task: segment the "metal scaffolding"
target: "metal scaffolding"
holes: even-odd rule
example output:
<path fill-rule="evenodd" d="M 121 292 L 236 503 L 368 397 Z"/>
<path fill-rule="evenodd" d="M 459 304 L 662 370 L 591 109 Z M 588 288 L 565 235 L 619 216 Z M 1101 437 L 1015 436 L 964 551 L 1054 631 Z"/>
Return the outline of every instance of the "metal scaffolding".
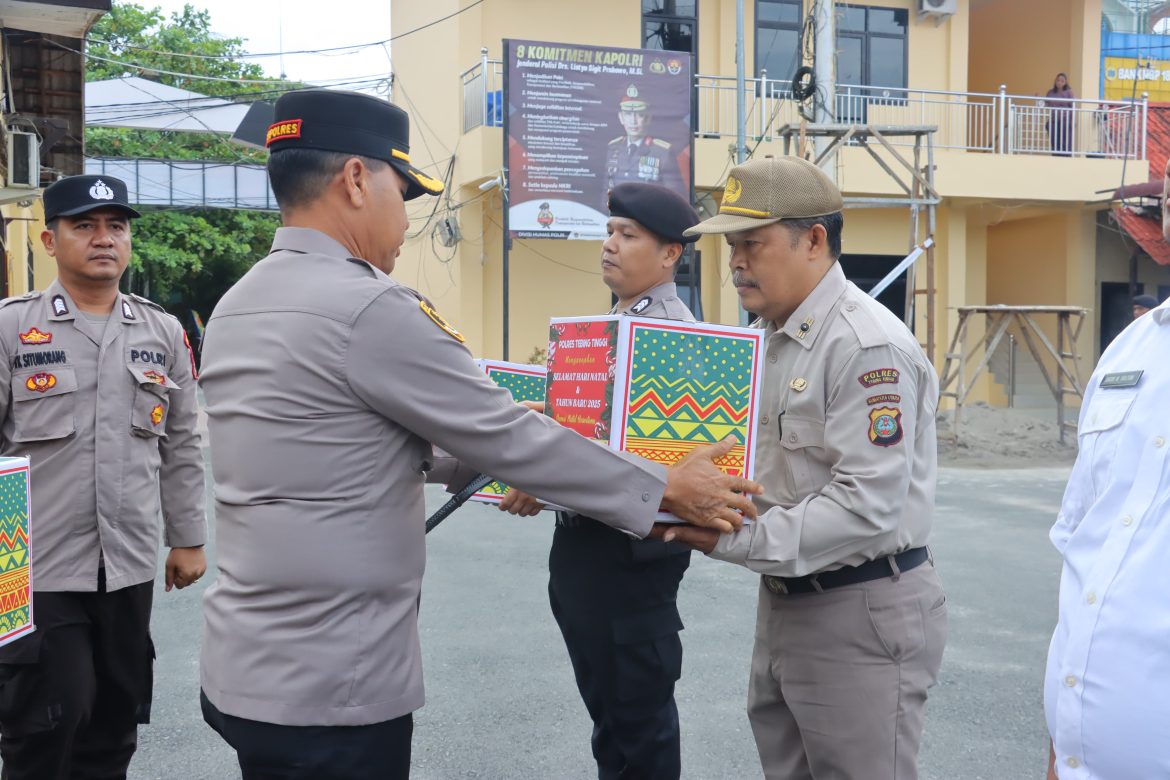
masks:
<path fill-rule="evenodd" d="M 937 226 L 937 207 L 942 200 L 935 185 L 934 138 L 937 126 L 928 125 L 820 124 L 800 122 L 784 124 L 777 133 L 783 139 L 785 155 L 793 154 L 793 141 L 801 153 L 808 139 L 823 139 L 829 142 L 813 161 L 818 165 L 846 144 L 861 146 L 901 189 L 903 194 L 886 197 L 844 197 L 846 208 L 873 208 L 908 207 L 910 211 L 908 252 L 921 244 L 925 245 L 926 265 L 926 284 L 922 289 L 916 286 L 914 264 L 907 268 L 905 322 L 913 332 L 916 296 L 926 296 L 926 340 L 923 346 L 930 361 L 935 364 L 936 332 L 935 242 L 925 239 L 933 239 Z M 910 139 L 913 143 L 910 161 L 891 143 L 890 138 Z M 925 211 L 925 235 L 922 235 L 922 211 Z M 885 159 L 880 152 L 885 152 L 891 159 Z"/>
<path fill-rule="evenodd" d="M 948 350 L 940 384 L 941 396 L 953 398 L 955 403 L 952 428 L 954 438 L 958 440 L 962 408 L 981 374 L 987 369 L 1000 343 L 1014 325 L 1040 369 L 1056 403 L 1058 428 L 1061 443 L 1065 443 L 1067 430 L 1075 433 L 1077 423 L 1066 420 L 1065 397 L 1071 395 L 1083 399 L 1083 385 L 1079 372 L 1077 343 L 1088 309 L 1071 306 L 995 306 L 959 306 L 959 322 Z M 986 335 L 968 351 L 967 345 L 968 327 L 972 316 L 981 314 L 987 317 Z M 1042 314 L 1056 315 L 1056 346 L 1038 325 L 1033 317 Z M 983 356 L 968 379 L 966 365 L 983 349 Z M 1051 375 L 1045 362 L 1045 355 L 1054 363 Z"/>

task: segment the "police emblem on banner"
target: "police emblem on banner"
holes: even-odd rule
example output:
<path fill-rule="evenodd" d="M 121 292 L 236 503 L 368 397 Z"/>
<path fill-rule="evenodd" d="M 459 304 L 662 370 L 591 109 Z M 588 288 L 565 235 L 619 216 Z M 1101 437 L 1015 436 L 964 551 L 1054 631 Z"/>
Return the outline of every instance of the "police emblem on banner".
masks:
<path fill-rule="evenodd" d="M 903 431 L 901 419 L 901 412 L 898 408 L 886 407 L 879 407 L 870 411 L 870 417 L 869 438 L 872 443 L 878 446 L 893 446 L 903 439 Z"/>

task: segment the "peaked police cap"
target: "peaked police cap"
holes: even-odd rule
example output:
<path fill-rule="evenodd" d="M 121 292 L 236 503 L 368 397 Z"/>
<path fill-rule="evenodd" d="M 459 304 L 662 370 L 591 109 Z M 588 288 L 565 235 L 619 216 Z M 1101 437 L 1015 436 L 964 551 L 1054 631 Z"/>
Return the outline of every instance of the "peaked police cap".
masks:
<path fill-rule="evenodd" d="M 266 145 L 272 154 L 288 149 L 312 149 L 362 156 L 385 161 L 394 167 L 409 184 L 404 198 L 409 200 L 425 194 L 437 195 L 443 191 L 443 184 L 412 165 L 409 153 L 409 117 L 405 111 L 385 100 L 366 94 L 341 90 L 307 89 L 285 93 L 277 100 L 274 110 L 274 121 L 267 131 Z"/>

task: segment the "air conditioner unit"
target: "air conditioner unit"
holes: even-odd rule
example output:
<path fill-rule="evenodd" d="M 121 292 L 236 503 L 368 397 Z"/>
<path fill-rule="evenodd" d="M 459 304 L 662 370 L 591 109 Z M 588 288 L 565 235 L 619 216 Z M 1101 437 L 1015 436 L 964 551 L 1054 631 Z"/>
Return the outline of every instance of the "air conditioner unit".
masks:
<path fill-rule="evenodd" d="M 40 180 L 40 146 L 38 136 L 34 133 L 9 128 L 7 145 L 8 173 L 7 186 L 14 188 L 38 188 Z"/>
<path fill-rule="evenodd" d="M 919 10 L 921 14 L 948 15 L 952 15 L 957 13 L 959 0 L 919 0 Z"/>

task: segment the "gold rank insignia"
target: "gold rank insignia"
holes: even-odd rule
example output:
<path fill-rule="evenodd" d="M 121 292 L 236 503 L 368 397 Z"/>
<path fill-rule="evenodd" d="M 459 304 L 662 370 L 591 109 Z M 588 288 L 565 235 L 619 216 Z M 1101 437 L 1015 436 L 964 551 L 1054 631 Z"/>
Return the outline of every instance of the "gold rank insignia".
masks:
<path fill-rule="evenodd" d="M 29 331 L 19 334 L 19 339 L 22 344 L 29 345 L 37 345 L 52 343 L 52 333 L 47 331 L 43 332 L 33 326 Z"/>
<path fill-rule="evenodd" d="M 164 416 L 165 411 L 163 405 L 157 404 L 151 411 L 150 416 L 152 424 L 156 426 L 160 424 Z"/>
<path fill-rule="evenodd" d="M 54 387 L 57 383 L 55 375 L 51 373 L 43 372 L 39 372 L 29 377 L 26 381 L 25 385 L 28 390 L 40 393 L 43 393 Z"/>
<path fill-rule="evenodd" d="M 791 389 L 797 392 L 801 392 L 805 390 L 807 386 L 807 380 L 799 377 L 791 380 L 790 385 Z"/>
<path fill-rule="evenodd" d="M 420 299 L 419 304 L 420 309 L 438 326 L 444 331 L 461 343 L 465 343 L 465 337 L 458 331 L 448 324 L 428 302 Z"/>

